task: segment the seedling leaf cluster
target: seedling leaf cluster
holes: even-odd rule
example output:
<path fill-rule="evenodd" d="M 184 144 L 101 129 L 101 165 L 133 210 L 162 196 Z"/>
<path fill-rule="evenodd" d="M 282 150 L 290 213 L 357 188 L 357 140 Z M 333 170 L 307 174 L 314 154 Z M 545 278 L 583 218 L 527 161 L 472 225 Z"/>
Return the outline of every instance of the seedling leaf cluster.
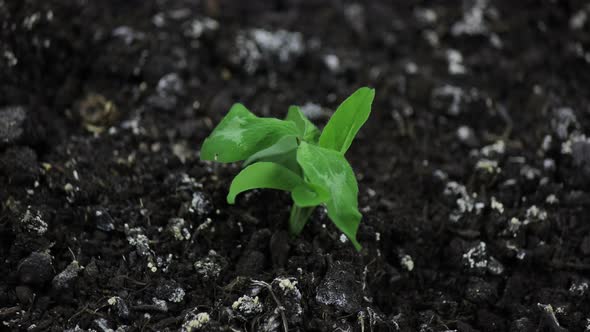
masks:
<path fill-rule="evenodd" d="M 291 193 L 293 204 L 291 209 L 289 226 L 290 232 L 294 235 L 299 235 L 316 206 L 324 204 L 327 208 L 328 216 L 339 230 L 345 234 L 358 251 L 361 247 L 356 236 L 362 215 L 358 210 L 358 187 L 354 172 L 346 159 L 345 155 L 356 135 L 369 116 L 375 93 L 373 89 L 364 87 L 357 90 L 340 105 L 330 119 L 322 132 L 309 120 L 297 106 L 291 106 L 284 120 L 258 117 L 252 113 L 242 104 L 234 104 L 228 113 L 203 143 L 201 149 L 201 159 L 225 163 L 243 161 L 244 169 L 233 179 L 227 198 L 228 203 L 234 204 L 237 196 L 244 191 L 261 188 L 283 190 Z"/>

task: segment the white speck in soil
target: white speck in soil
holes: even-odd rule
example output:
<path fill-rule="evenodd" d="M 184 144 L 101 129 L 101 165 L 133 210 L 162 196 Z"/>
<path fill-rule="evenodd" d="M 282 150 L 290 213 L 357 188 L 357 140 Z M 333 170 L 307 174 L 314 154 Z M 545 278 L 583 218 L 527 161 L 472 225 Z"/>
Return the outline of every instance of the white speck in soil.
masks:
<path fill-rule="evenodd" d="M 555 194 L 551 194 L 547 196 L 545 202 L 548 204 L 554 205 L 559 203 L 559 200 Z"/>
<path fill-rule="evenodd" d="M 496 48 L 499 49 L 503 48 L 503 44 L 502 40 L 499 36 L 499 35 L 495 33 L 491 33 L 489 39 L 491 45 Z"/>
<path fill-rule="evenodd" d="M 504 212 L 504 205 L 500 202 L 493 196 L 492 196 L 491 200 L 490 205 L 492 209 L 497 211 L 499 214 L 503 214 Z"/>
<path fill-rule="evenodd" d="M 344 15 L 348 23 L 354 30 L 357 34 L 362 35 L 364 34 L 366 25 L 366 19 L 364 7 L 359 3 L 350 3 L 344 7 Z"/>
<path fill-rule="evenodd" d="M 436 23 L 437 19 L 437 15 L 435 11 L 433 9 L 429 8 L 416 8 L 414 11 L 414 15 L 417 20 L 423 24 L 432 24 Z"/>
<path fill-rule="evenodd" d="M 339 241 L 342 243 L 346 243 L 348 240 L 346 236 L 347 235 L 341 234 L 339 238 Z"/>
<path fill-rule="evenodd" d="M 448 63 L 448 72 L 452 75 L 456 75 L 465 74 L 467 70 L 466 69 L 463 63 L 463 57 L 461 53 L 457 50 L 453 49 L 449 49 L 446 51 L 446 55 Z"/>
<path fill-rule="evenodd" d="M 444 190 L 444 194 L 448 196 L 457 196 L 456 201 L 455 201 L 457 208 L 452 211 L 449 217 L 451 221 L 456 222 L 460 220 L 465 213 L 475 212 L 476 214 L 480 214 L 485 205 L 483 202 L 478 202 L 476 193 L 469 194 L 465 186 L 458 183 L 454 181 L 448 181 Z"/>
<path fill-rule="evenodd" d="M 211 218 L 206 218 L 204 222 L 197 227 L 197 231 L 200 232 L 201 232 L 210 228 L 210 227 L 213 222 Z"/>
<path fill-rule="evenodd" d="M 178 103 L 179 97 L 185 95 L 185 85 L 183 79 L 176 73 L 172 72 L 161 77 L 157 85 L 155 93 L 148 97 L 147 102 L 153 108 L 167 111 L 171 111 L 175 109 Z"/>
<path fill-rule="evenodd" d="M 110 327 L 108 321 L 104 318 L 98 318 L 94 320 L 94 324 L 103 332 L 114 332 L 116 331 L 111 328 Z"/>
<path fill-rule="evenodd" d="M 164 299 L 170 302 L 177 303 L 182 302 L 185 296 L 185 291 L 179 284 L 179 283 L 173 280 L 165 280 L 160 282 L 155 291 L 155 296 L 160 299 Z"/>
<path fill-rule="evenodd" d="M 547 151 L 551 148 L 552 144 L 553 138 L 551 135 L 545 135 L 545 136 L 542 143 L 542 150 Z"/>
<path fill-rule="evenodd" d="M 546 170 L 554 170 L 556 166 L 554 160 L 549 158 L 547 158 L 543 160 L 543 168 Z"/>
<path fill-rule="evenodd" d="M 505 142 L 503 140 L 499 140 L 490 145 L 484 146 L 480 151 L 483 156 L 488 157 L 489 157 L 495 154 L 498 155 L 502 155 L 505 153 L 506 145 L 505 147 Z"/>
<path fill-rule="evenodd" d="M 179 186 L 178 186 L 177 190 L 193 190 L 197 189 L 202 188 L 202 184 L 198 182 L 197 181 L 197 180 L 185 173 L 181 173 L 183 174 L 180 174 L 180 181 L 181 185 Z"/>
<path fill-rule="evenodd" d="M 243 295 L 237 300 L 232 304 L 232 309 L 238 312 L 243 315 L 248 316 L 258 314 L 263 312 L 263 306 L 258 297 L 259 296 L 251 297 L 247 295 Z"/>
<path fill-rule="evenodd" d="M 125 232 L 127 240 L 130 245 L 135 247 L 138 253 L 142 256 L 151 256 L 151 250 L 149 244 L 149 240 L 145 234 L 142 228 L 138 227 L 133 228 L 129 228 L 129 224 L 125 224 Z"/>
<path fill-rule="evenodd" d="M 250 30 L 239 32 L 236 37 L 235 42 L 235 46 L 236 50 L 231 59 L 235 64 L 242 64 L 245 71 L 250 74 L 256 72 L 263 62 L 267 62 L 272 60 L 272 58 L 277 58 L 280 63 L 287 63 L 292 59 L 302 54 L 305 50 L 305 46 L 302 34 L 298 32 L 290 32 L 285 30 L 269 31 L 261 29 L 250 29 Z"/>
<path fill-rule="evenodd" d="M 514 217 L 510 219 L 508 223 L 508 231 L 514 236 L 512 237 L 516 237 L 518 232 L 523 224 L 523 222 L 518 219 L 519 218 Z"/>
<path fill-rule="evenodd" d="M 400 265 L 405 269 L 410 272 L 414 269 L 414 262 L 411 256 L 406 254 L 407 255 L 403 255 L 400 260 Z"/>
<path fill-rule="evenodd" d="M 571 294 L 577 297 L 582 297 L 587 293 L 589 286 L 588 282 L 586 281 L 573 281 L 569 289 L 570 294 Z"/>
<path fill-rule="evenodd" d="M 155 266 L 165 273 L 169 271 L 168 270 L 173 259 L 173 255 L 171 254 L 169 254 L 164 258 L 160 256 L 156 257 L 156 264 Z M 149 258 L 152 259 L 154 258 Z M 153 272 L 153 267 L 152 270 Z"/>
<path fill-rule="evenodd" d="M 275 281 L 277 281 L 279 286 L 283 292 L 287 292 L 292 291 L 295 289 L 296 289 L 297 282 L 296 280 L 292 281 L 291 279 L 287 278 L 276 278 Z"/>
<path fill-rule="evenodd" d="M 3 56 L 6 60 L 8 67 L 13 67 L 17 65 L 19 61 L 18 59 L 13 52 L 9 50 L 6 50 L 3 52 Z"/>
<path fill-rule="evenodd" d="M 195 156 L 196 154 L 195 150 L 190 147 L 185 143 L 187 142 L 179 142 L 172 145 L 172 152 L 184 165 L 186 161 Z"/>
<path fill-rule="evenodd" d="M 460 126 L 457 130 L 457 136 L 460 141 L 465 143 L 469 143 L 475 139 L 475 135 L 473 129 L 467 126 Z"/>
<path fill-rule="evenodd" d="M 539 209 L 537 206 L 533 205 L 532 206 L 528 208 L 526 212 L 526 216 L 527 220 L 526 219 L 525 224 L 527 224 L 531 222 L 542 221 L 546 219 L 547 217 L 547 213 L 545 210 Z"/>
<path fill-rule="evenodd" d="M 429 45 L 435 48 L 439 46 L 440 42 L 440 40 L 439 36 L 436 31 L 429 29 L 427 29 L 422 32 L 422 37 L 427 41 Z"/>
<path fill-rule="evenodd" d="M 32 14 L 31 15 L 24 18 L 22 25 L 26 30 L 32 30 L 35 25 L 39 22 L 42 16 L 41 17 L 41 13 L 37 12 L 36 12 Z"/>
<path fill-rule="evenodd" d="M 154 305 L 159 311 L 163 312 L 167 312 L 168 310 L 168 306 L 166 301 L 154 297 L 152 300 L 154 304 Z"/>
<path fill-rule="evenodd" d="M 488 30 L 485 20 L 485 14 L 488 4 L 488 0 L 471 0 L 466 2 L 469 4 L 463 14 L 463 19 L 452 25 L 451 32 L 452 36 L 469 35 L 477 35 L 486 34 Z"/>
<path fill-rule="evenodd" d="M 98 208 L 95 212 L 95 221 L 97 229 L 107 232 L 113 231 L 115 229 L 114 220 L 111 216 L 106 209 L 100 208 Z"/>
<path fill-rule="evenodd" d="M 185 91 L 185 85 L 183 80 L 178 74 L 173 72 L 165 75 L 161 77 L 157 84 L 156 90 L 158 94 L 165 95 L 182 95 Z"/>
<path fill-rule="evenodd" d="M 194 263 L 194 267 L 198 275 L 205 280 L 214 279 L 218 277 L 224 267 L 224 262 L 223 257 L 219 256 L 214 250 L 210 250 L 207 256 L 198 260 Z"/>
<path fill-rule="evenodd" d="M 438 179 L 442 181 L 446 181 L 448 179 L 448 175 L 443 171 L 439 169 L 438 169 L 433 172 L 433 176 Z"/>
<path fill-rule="evenodd" d="M 501 169 L 498 165 L 498 161 L 494 160 L 486 159 L 479 159 L 474 167 L 478 170 L 481 170 L 488 173 L 492 174 L 496 174 L 501 173 Z"/>
<path fill-rule="evenodd" d="M 205 312 L 198 312 L 197 308 L 190 310 L 185 317 L 181 329 L 182 332 L 192 332 L 200 329 L 207 325 L 210 321 L 210 315 Z"/>
<path fill-rule="evenodd" d="M 298 282 L 293 278 L 282 278 L 280 277 L 273 280 L 272 286 L 280 300 L 282 307 L 284 308 L 287 319 L 290 324 L 296 324 L 301 323 L 303 311 L 303 308 L 301 304 L 302 295 L 297 286 Z"/>
<path fill-rule="evenodd" d="M 48 229 L 48 224 L 43 220 L 40 211 L 34 210 L 29 206 L 20 221 L 20 222 L 28 232 L 33 233 L 37 235 L 42 235 L 46 233 Z"/>
<path fill-rule="evenodd" d="M 589 6 L 586 7 L 578 11 L 571 16 L 569 21 L 569 25 L 572 30 L 578 30 L 582 29 L 585 25 L 588 19 L 588 12 Z"/>
<path fill-rule="evenodd" d="M 490 273 L 494 275 L 500 275 L 504 272 L 505 268 L 502 263 L 495 258 L 494 257 L 490 257 L 487 268 Z"/>
<path fill-rule="evenodd" d="M 152 22 L 156 27 L 161 28 L 165 26 L 166 24 L 166 18 L 164 14 L 165 13 L 156 13 L 152 18 Z"/>
<path fill-rule="evenodd" d="M 416 63 L 410 61 L 406 63 L 404 68 L 406 73 L 412 75 L 417 73 L 418 71 L 418 67 L 416 64 Z"/>
<path fill-rule="evenodd" d="M 134 135 L 139 135 L 139 134 L 144 132 L 146 130 L 140 126 L 141 117 L 140 113 L 137 113 L 128 120 L 122 122 L 121 124 L 121 128 L 124 129 L 130 129 Z"/>
<path fill-rule="evenodd" d="M 172 302 L 178 303 L 183 301 L 185 294 L 185 290 L 179 287 L 175 289 L 171 295 L 168 300 Z"/>
<path fill-rule="evenodd" d="M 126 26 L 121 26 L 116 28 L 112 31 L 112 35 L 115 37 L 122 39 L 127 46 L 128 44 L 128 46 L 132 44 L 136 41 L 140 41 L 144 39 L 145 39 L 145 34 L 130 27 Z"/>
<path fill-rule="evenodd" d="M 532 180 L 541 175 L 541 171 L 540 170 L 529 165 L 524 165 L 520 170 L 520 174 L 528 180 Z"/>
<path fill-rule="evenodd" d="M 486 268 L 488 263 L 487 258 L 487 254 L 486 243 L 482 241 L 473 247 L 468 250 L 463 256 L 467 266 L 472 269 L 477 269 Z"/>
<path fill-rule="evenodd" d="M 199 191 L 193 193 L 192 199 L 190 203 L 189 212 L 197 214 L 199 216 L 203 216 L 210 213 L 212 209 L 212 206 L 207 197 L 201 192 L 197 192 Z"/>
<path fill-rule="evenodd" d="M 219 22 L 211 18 L 207 17 L 203 17 L 201 18 L 197 18 L 192 20 L 188 28 L 186 28 L 184 32 L 185 36 L 195 39 L 199 39 L 203 34 L 208 33 L 215 31 L 219 29 Z"/>
<path fill-rule="evenodd" d="M 339 72 L 340 68 L 340 60 L 337 55 L 332 54 L 328 54 L 323 57 L 323 59 L 324 65 L 333 73 Z"/>
<path fill-rule="evenodd" d="M 580 127 L 576 116 L 574 110 L 568 107 L 561 107 L 554 110 L 551 125 L 555 133 L 560 140 L 566 140 L 570 134 Z"/>
<path fill-rule="evenodd" d="M 191 234 L 189 230 L 190 227 L 183 218 L 171 218 L 168 223 L 168 229 L 175 239 L 180 241 L 187 240 L 191 239 Z"/>
<path fill-rule="evenodd" d="M 117 296 L 113 296 L 108 299 L 107 302 L 110 306 L 114 307 L 116 311 L 117 316 L 121 318 L 126 318 L 129 316 L 130 312 L 128 307 L 124 300 L 121 297 Z"/>

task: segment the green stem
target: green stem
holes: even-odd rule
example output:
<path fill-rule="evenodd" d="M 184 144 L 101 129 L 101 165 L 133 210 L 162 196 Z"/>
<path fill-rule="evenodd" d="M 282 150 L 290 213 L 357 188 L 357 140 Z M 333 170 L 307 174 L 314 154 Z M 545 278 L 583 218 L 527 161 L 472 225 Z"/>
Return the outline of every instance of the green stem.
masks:
<path fill-rule="evenodd" d="M 291 210 L 289 224 L 289 229 L 292 236 L 296 236 L 300 234 L 312 213 L 315 207 L 299 207 L 295 204 L 293 204 Z"/>

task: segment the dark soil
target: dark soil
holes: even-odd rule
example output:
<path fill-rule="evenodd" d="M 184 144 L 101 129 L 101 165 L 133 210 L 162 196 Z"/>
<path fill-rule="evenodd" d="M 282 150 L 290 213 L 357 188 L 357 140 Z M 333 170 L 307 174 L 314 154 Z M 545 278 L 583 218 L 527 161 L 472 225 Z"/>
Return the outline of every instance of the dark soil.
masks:
<path fill-rule="evenodd" d="M 303 0 L 247 1 L 185 0 L 129 1 L 0 0 L 0 328 L 9 331 L 382 331 L 582 331 L 590 329 L 590 137 L 590 19 L 590 8 L 585 1 L 325 1 Z M 278 191 L 256 191 L 242 195 L 234 207 L 225 202 L 228 185 L 240 166 L 199 162 L 199 145 L 234 102 L 241 101 L 260 116 L 285 116 L 289 104 L 300 104 L 322 126 L 342 99 L 364 84 L 377 89 L 373 113 L 347 155 L 358 175 L 363 220 L 358 236 L 364 250 L 357 254 L 319 208 L 299 239 L 286 235 L 290 197 Z"/>

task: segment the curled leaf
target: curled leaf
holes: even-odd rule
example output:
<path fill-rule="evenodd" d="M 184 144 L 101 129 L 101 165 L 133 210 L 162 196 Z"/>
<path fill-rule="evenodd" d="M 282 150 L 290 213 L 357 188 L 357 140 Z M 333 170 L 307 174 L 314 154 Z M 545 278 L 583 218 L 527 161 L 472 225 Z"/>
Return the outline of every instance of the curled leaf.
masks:
<path fill-rule="evenodd" d="M 298 175 L 285 167 L 271 162 L 258 162 L 247 167 L 240 172 L 232 181 L 227 199 L 229 204 L 234 204 L 236 196 L 241 193 L 248 190 L 262 188 L 283 190 L 286 191 L 293 191 L 295 188 L 303 183 L 303 179 Z"/>

